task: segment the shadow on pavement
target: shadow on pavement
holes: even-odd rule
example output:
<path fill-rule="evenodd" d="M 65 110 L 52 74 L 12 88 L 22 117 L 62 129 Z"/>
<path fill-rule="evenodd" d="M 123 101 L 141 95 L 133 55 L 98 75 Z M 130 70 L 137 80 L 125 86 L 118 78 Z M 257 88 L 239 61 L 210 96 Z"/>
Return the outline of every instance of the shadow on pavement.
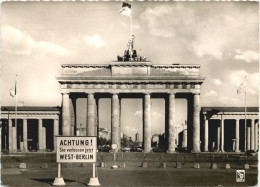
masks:
<path fill-rule="evenodd" d="M 39 182 L 46 183 L 50 185 L 52 185 L 52 183 L 53 183 L 55 178 L 47 178 L 43 179 L 35 178 L 31 178 L 31 180 L 34 180 Z M 65 184 L 67 182 L 78 182 L 74 180 L 64 179 Z"/>

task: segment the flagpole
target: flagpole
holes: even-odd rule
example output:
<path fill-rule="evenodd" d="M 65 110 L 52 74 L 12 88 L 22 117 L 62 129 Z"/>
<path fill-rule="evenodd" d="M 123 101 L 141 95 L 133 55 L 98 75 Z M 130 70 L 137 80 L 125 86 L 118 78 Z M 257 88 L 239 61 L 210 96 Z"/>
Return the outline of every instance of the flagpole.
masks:
<path fill-rule="evenodd" d="M 16 74 L 15 85 L 15 117 L 16 115 L 15 120 L 15 129 L 17 132 L 17 76 Z M 17 148 L 17 145 L 16 146 Z"/>
<path fill-rule="evenodd" d="M 246 137 L 247 123 L 247 107 L 246 109 L 247 103 L 246 96 L 247 92 L 246 94 L 247 90 L 247 76 L 245 76 L 245 153 L 247 149 L 246 148 Z"/>
<path fill-rule="evenodd" d="M 133 54 L 132 44 L 133 40 L 132 42 L 132 10 L 131 8 L 130 19 L 130 42 L 131 40 L 130 47 L 131 51 L 130 52 L 130 58 L 132 61 L 132 52 Z"/>

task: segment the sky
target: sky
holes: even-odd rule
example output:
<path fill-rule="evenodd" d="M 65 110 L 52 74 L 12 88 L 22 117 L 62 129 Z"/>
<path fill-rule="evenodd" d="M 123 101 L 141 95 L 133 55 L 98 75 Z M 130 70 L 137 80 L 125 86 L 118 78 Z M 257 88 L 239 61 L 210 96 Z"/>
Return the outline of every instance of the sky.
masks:
<path fill-rule="evenodd" d="M 129 38 L 130 26 L 129 18 L 118 13 L 123 2 L 3 2 L 1 8 L 1 106 L 15 105 L 15 99 L 9 95 L 9 89 L 14 89 L 15 75 L 18 75 L 17 84 L 18 100 L 28 106 L 61 106 L 61 94 L 60 86 L 56 79 L 61 73 L 61 64 L 108 64 L 115 60 L 118 55 L 123 55 Z M 258 106 L 259 80 L 259 54 L 258 43 L 259 39 L 258 20 L 258 2 L 129 2 L 132 6 L 133 24 L 133 32 L 135 36 L 135 48 L 150 61 L 154 64 L 201 64 L 201 76 L 207 77 L 201 87 L 201 106 L 244 106 L 244 94 L 237 94 L 237 86 L 243 82 L 247 75 L 247 106 Z M 141 105 L 141 100 L 125 99 L 122 104 L 123 130 L 133 137 L 135 132 L 142 134 Z M 163 125 L 164 119 L 164 101 L 160 99 L 152 99 L 152 123 L 153 133 L 161 133 L 165 130 Z M 101 99 L 100 119 L 101 127 L 110 128 L 110 99 Z M 178 100 L 176 104 L 177 124 L 183 124 L 186 118 L 186 100 Z M 85 102 L 78 102 L 82 113 L 86 113 Z M 79 117 L 78 123 L 85 123 L 85 115 Z"/>

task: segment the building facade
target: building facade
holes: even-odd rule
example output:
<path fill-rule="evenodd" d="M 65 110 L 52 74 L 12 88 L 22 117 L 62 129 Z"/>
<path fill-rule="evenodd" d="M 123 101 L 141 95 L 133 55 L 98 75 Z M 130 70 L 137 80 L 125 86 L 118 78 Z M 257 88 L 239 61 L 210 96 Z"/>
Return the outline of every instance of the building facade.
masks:
<path fill-rule="evenodd" d="M 1 146 L 2 150 L 9 150 L 9 152 L 15 152 L 19 151 L 23 152 L 34 151 L 41 151 L 39 152 L 56 150 L 56 137 L 61 133 L 59 132 L 60 126 L 59 122 L 60 112 L 60 108 L 56 107 L 18 107 L 16 112 L 14 107 L 3 106 L 1 109 Z"/>

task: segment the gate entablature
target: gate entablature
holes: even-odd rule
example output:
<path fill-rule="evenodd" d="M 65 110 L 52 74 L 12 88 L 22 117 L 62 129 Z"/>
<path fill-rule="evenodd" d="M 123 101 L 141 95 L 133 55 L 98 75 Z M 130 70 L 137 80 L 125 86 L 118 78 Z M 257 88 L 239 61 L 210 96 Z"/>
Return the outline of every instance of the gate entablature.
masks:
<path fill-rule="evenodd" d="M 199 71 L 200 65 L 181 65 L 177 64 L 171 65 L 153 65 L 149 62 L 113 62 L 109 65 L 74 65 L 72 64 L 62 65 L 62 76 L 57 78 L 61 85 L 62 91 L 71 92 L 87 92 L 91 90 L 91 92 L 98 92 L 100 93 L 117 91 L 125 93 L 141 93 L 145 92 L 174 93 L 180 92 L 187 93 L 200 93 L 200 86 L 203 82 L 205 78 L 200 76 Z"/>

